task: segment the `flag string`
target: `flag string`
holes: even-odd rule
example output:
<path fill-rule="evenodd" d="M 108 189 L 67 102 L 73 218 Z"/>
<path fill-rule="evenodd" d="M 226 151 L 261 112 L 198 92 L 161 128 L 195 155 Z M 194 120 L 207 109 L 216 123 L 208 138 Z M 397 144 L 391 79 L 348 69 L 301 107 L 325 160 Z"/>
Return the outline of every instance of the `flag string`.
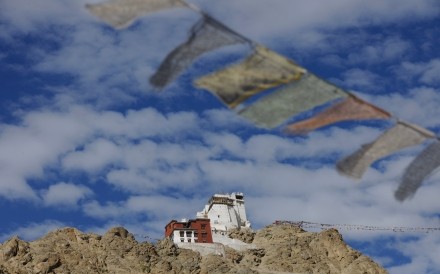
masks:
<path fill-rule="evenodd" d="M 403 232 L 424 232 L 422 233 L 438 232 L 440 231 L 440 227 L 405 227 L 401 226 L 393 227 L 387 227 L 366 225 L 348 224 L 333 224 L 319 223 L 304 221 L 294 221 L 282 220 L 278 220 L 273 223 L 275 225 L 289 225 L 296 226 L 302 228 L 321 229 L 321 230 L 334 228 L 340 230 L 351 230 L 374 231 L 380 231 Z"/>
<path fill-rule="evenodd" d="M 272 223 L 278 226 L 285 225 L 294 226 L 303 229 L 318 229 L 323 230 L 334 229 L 348 231 L 370 231 L 372 232 L 377 231 L 382 232 L 386 231 L 394 233 L 427 233 L 440 232 L 440 227 L 412 227 L 398 226 L 392 227 L 374 226 L 368 225 L 346 224 L 334 224 L 320 223 L 304 221 L 298 221 L 278 220 Z M 161 239 L 155 238 L 145 234 L 133 234 L 135 237 L 150 240 L 156 242 L 163 240 L 163 238 Z"/>

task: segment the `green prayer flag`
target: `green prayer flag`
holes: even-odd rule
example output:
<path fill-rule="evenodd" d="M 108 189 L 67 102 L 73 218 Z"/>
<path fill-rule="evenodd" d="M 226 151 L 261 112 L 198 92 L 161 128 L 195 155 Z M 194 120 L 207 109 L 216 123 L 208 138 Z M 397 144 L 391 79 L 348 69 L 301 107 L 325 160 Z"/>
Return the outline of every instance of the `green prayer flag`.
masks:
<path fill-rule="evenodd" d="M 270 94 L 262 98 L 239 112 L 240 115 L 250 120 L 258 126 L 265 128 L 275 128 L 290 118 L 302 112 L 336 99 L 348 96 L 348 94 L 341 89 L 323 80 L 312 74 L 308 73 L 298 81 L 290 83 L 282 87 Z"/>

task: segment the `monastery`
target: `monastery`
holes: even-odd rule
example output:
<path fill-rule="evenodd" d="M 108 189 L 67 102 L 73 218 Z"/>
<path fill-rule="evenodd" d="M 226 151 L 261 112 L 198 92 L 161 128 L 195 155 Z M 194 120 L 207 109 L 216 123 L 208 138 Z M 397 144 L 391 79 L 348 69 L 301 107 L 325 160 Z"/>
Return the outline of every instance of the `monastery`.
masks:
<path fill-rule="evenodd" d="M 214 194 L 205 206 L 202 211 L 196 213 L 196 219 L 184 219 L 180 221 L 172 220 L 165 227 L 165 236 L 171 238 L 175 244 L 182 248 L 187 248 L 199 251 L 201 253 L 217 253 L 224 254 L 224 245 L 240 250 L 250 248 L 250 245 L 236 239 L 232 239 L 227 236 L 229 230 L 237 228 L 251 228 L 251 223 L 247 218 L 244 201 L 244 197 L 243 193 L 237 192 L 229 194 Z"/>

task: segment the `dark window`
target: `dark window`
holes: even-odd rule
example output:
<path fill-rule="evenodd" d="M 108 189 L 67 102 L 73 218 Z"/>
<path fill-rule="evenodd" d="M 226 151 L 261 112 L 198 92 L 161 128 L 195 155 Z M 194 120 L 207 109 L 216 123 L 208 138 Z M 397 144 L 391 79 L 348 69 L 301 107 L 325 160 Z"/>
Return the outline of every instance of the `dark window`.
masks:
<path fill-rule="evenodd" d="M 202 233 L 202 238 L 205 239 L 207 238 L 207 233 Z"/>
<path fill-rule="evenodd" d="M 206 229 L 206 224 L 201 224 L 201 229 L 204 230 Z"/>
<path fill-rule="evenodd" d="M 180 237 L 184 237 L 184 231 L 180 231 Z"/>

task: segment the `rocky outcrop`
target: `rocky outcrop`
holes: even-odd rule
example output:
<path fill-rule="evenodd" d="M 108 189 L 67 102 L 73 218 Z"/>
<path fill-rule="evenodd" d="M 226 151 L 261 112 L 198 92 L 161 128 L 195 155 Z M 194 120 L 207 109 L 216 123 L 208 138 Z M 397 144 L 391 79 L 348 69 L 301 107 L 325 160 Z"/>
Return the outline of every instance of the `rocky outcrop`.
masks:
<path fill-rule="evenodd" d="M 231 232 L 231 236 L 255 245 L 256 248 L 244 251 L 239 251 L 226 247 L 226 257 L 211 255 L 202 256 L 197 252 L 186 249 L 180 249 L 169 239 L 164 239 L 154 244 L 146 242 L 138 243 L 132 234 L 122 227 L 112 228 L 102 236 L 95 234 L 87 234 L 73 228 L 64 228 L 51 232 L 41 239 L 31 242 L 25 242 L 16 237 L 9 240 L 0 245 L 0 274 L 51 273 L 165 273 L 169 274 L 178 273 L 196 273 L 200 274 L 223 273 L 251 274 L 264 273 L 344 273 L 381 274 L 387 272 L 370 259 L 345 244 L 340 234 L 335 230 L 329 230 L 318 233 L 307 232 L 298 227 L 290 225 L 273 225 L 256 232 L 249 230 Z"/>
<path fill-rule="evenodd" d="M 256 233 L 251 229 L 249 228 L 237 228 L 229 231 L 228 235 L 230 238 L 237 239 L 245 243 L 251 244 L 253 241 Z"/>
<path fill-rule="evenodd" d="M 270 270 L 277 271 L 300 273 L 335 273 L 348 274 L 352 273 L 373 274 L 388 273 L 368 257 L 353 249 L 346 244 L 337 230 L 333 229 L 326 230 L 319 233 L 306 232 L 299 227 L 290 225 L 272 225 L 257 232 L 253 243 L 264 250 L 264 256 L 261 256 L 259 267 Z"/>

